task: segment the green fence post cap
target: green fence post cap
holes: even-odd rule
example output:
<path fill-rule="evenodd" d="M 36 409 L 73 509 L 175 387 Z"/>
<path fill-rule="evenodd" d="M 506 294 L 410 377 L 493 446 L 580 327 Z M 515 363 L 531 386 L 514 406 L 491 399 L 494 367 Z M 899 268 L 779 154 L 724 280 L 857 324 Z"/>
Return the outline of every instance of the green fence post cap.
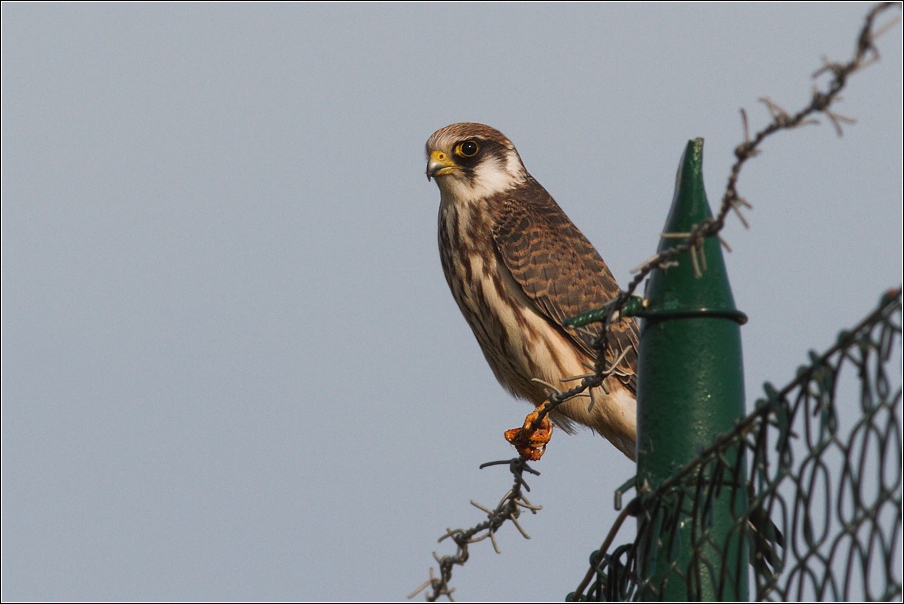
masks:
<path fill-rule="evenodd" d="M 736 309 L 726 272 L 720 244 L 717 238 L 709 238 L 704 241 L 703 254 L 696 253 L 699 274 L 694 267 L 694 262 L 690 253 L 680 255 L 678 265 L 652 272 L 649 282 L 643 311 L 634 313 L 638 316 L 653 318 L 676 318 L 698 316 L 714 316 L 732 319 L 740 324 L 746 323 L 748 317 Z M 658 250 L 660 253 L 685 243 L 686 239 L 679 236 L 667 236 L 690 232 L 697 224 L 713 218 L 704 188 L 702 173 L 703 139 L 698 138 L 688 142 L 676 178 L 675 192 Z"/>

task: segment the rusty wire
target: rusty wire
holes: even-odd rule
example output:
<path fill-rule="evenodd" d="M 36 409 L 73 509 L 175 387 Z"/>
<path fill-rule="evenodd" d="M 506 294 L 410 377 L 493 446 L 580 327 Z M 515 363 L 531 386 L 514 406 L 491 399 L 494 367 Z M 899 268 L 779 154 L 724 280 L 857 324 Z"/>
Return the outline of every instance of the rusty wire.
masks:
<path fill-rule="evenodd" d="M 745 228 L 750 227 L 741 210 L 752 208 L 751 204 L 738 194 L 737 185 L 743 164 L 760 153 L 760 144 L 768 137 L 780 131 L 818 123 L 813 116 L 822 113 L 830 120 L 839 136 L 843 134 L 842 123 L 853 123 L 852 119 L 839 114 L 831 109 L 851 75 L 877 61 L 880 55 L 874 41 L 898 21 L 898 16 L 876 28 L 875 22 L 880 13 L 901 3 L 883 2 L 874 6 L 867 14 L 858 36 L 854 55 L 847 63 L 834 63 L 823 57 L 823 66 L 811 76 L 815 78 L 825 73 L 831 73 L 832 77 L 825 90 L 814 89 L 810 103 L 795 114 L 790 114 L 768 98 L 759 99 L 771 114 L 772 121 L 750 138 L 747 112 L 740 109 L 745 140 L 735 148 L 736 160 L 732 166 L 717 216 L 699 222 L 687 233 L 663 233 L 661 237 L 686 239 L 684 243 L 661 251 L 631 271 L 635 274 L 627 288 L 606 306 L 608 310 L 593 343 L 597 355 L 593 372 L 580 377 L 580 382 L 570 389 L 553 391 L 544 404 L 540 406 L 530 429 L 537 430 L 546 416 L 556 407 L 597 387 L 604 386 L 604 382 L 616 369 L 619 360 L 610 358 L 609 325 L 623 318 L 623 311 L 640 285 L 652 271 L 676 265 L 678 256 L 689 252 L 697 276 L 707 267 L 702 245 L 707 237 L 716 237 L 727 250 L 732 250 L 720 234 L 728 214 L 733 211 Z M 440 567 L 440 577 L 435 577 L 431 567 L 428 580 L 407 597 L 412 598 L 429 587 L 426 597 L 428 601 L 435 601 L 443 595 L 452 600 L 453 588 L 449 584 L 454 566 L 464 564 L 469 556 L 467 545 L 490 537 L 497 552 L 495 533 L 508 520 L 512 520 L 524 537 L 529 538 L 516 521 L 522 507 L 535 513 L 542 507 L 532 505 L 523 498 L 522 487 L 528 491 L 522 472 L 538 473 L 527 466 L 525 459 L 514 459 L 488 463 L 481 466 L 508 464 L 515 484 L 494 510 L 481 509 L 488 512 L 487 520 L 469 529 L 448 530 L 439 540 L 450 538 L 458 545 L 455 556 L 433 556 Z M 602 551 L 599 569 L 611 572 L 619 567 L 618 557 L 629 554 L 630 547 L 622 546 L 611 556 Z M 634 569 L 628 569 L 627 573 L 615 573 L 609 589 L 619 580 L 625 586 Z"/>

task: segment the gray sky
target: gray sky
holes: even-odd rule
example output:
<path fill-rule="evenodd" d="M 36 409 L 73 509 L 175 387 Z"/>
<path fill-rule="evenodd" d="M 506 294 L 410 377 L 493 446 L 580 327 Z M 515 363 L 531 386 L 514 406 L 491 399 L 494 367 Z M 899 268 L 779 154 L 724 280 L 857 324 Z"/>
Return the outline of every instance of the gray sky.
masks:
<path fill-rule="evenodd" d="M 792 111 L 807 103 L 821 56 L 848 60 L 866 5 L 242 5 L 2 4 L 2 572 L 3 600 L 231 599 L 401 599 L 426 578 L 432 552 L 452 553 L 452 545 L 435 543 L 446 527 L 469 527 L 482 519 L 468 499 L 494 506 L 511 483 L 507 471 L 477 465 L 514 455 L 501 432 L 520 423 L 529 407 L 510 398 L 496 383 L 444 282 L 436 248 L 437 189 L 424 178 L 424 142 L 433 131 L 455 121 L 478 121 L 497 127 L 515 143 L 526 165 L 602 253 L 621 283 L 653 252 L 671 200 L 675 169 L 688 138 L 705 137 L 705 176 L 710 199 L 718 200 L 742 132 L 738 109 L 745 106 L 755 129 L 767 123 L 763 95 Z M 902 275 L 902 26 L 880 39 L 881 62 L 854 76 L 837 111 L 858 119 L 839 139 L 828 123 L 774 136 L 742 174 L 739 190 L 753 203 L 748 231 L 732 218 L 724 234 L 735 251 L 726 258 L 737 304 L 751 319 L 742 329 L 749 408 L 765 380 L 787 383 L 810 349 L 825 349 L 840 329 L 856 323 Z M 481 542 L 453 578 L 458 599 L 561 600 L 578 583 L 613 520 L 612 490 L 632 476 L 632 464 L 599 436 L 557 433 L 531 484 L 531 500 L 546 507 L 523 522 L 529 542 L 508 525 L 499 535 L 502 556 Z"/>

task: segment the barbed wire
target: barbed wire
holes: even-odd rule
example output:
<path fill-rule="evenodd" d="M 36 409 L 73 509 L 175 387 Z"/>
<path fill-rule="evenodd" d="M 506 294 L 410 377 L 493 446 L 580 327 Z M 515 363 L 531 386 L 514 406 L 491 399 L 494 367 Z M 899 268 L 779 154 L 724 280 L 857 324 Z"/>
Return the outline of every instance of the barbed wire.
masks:
<path fill-rule="evenodd" d="M 832 73 L 832 78 L 824 92 L 815 87 L 809 105 L 792 115 L 766 97 L 759 99 L 769 110 L 773 120 L 751 138 L 746 110 L 740 109 L 745 141 L 735 148 L 735 157 L 717 215 L 697 224 L 687 233 L 663 233 L 660 237 L 686 239 L 683 243 L 658 253 L 631 271 L 635 274 L 627 287 L 602 309 L 597 317 L 586 321 L 601 321 L 601 328 L 591 343 L 597 354 L 592 373 L 582 376 L 579 383 L 570 389 L 560 390 L 550 386 L 551 393 L 547 400 L 527 417 L 521 430 L 514 430 L 508 440 L 519 447 L 520 457 L 482 464 L 480 469 L 494 465 L 508 465 L 514 480 L 513 486 L 502 498 L 494 511 L 470 502 L 487 513 L 487 520 L 469 529 L 448 529 L 439 541 L 450 538 L 457 544 L 455 556 L 433 556 L 440 568 L 438 577 L 429 569 L 429 579 L 409 595 L 409 599 L 429 588 L 425 598 L 432 602 L 444 595 L 451 600 L 454 589 L 449 584 L 454 566 L 463 565 L 469 558 L 468 545 L 489 538 L 498 554 L 495 534 L 506 521 L 511 520 L 525 538 L 530 538 L 516 521 L 522 508 L 535 513 L 543 507 L 530 504 L 524 497 L 522 490 L 528 490 L 523 473 L 540 474 L 527 465 L 528 451 L 536 451 L 535 460 L 542 454 L 542 448 L 533 449 L 534 433 L 548 429 L 548 414 L 560 405 L 576 397 L 585 396 L 588 390 L 602 386 L 605 380 L 616 371 L 620 358 L 609 359 L 610 339 L 610 325 L 623 319 L 623 313 L 640 285 L 654 269 L 664 269 L 677 264 L 676 256 L 689 252 L 695 274 L 699 276 L 707 268 L 703 245 L 707 238 L 716 237 L 730 253 L 731 248 L 720 234 L 729 213 L 733 211 L 746 229 L 749 225 L 742 212 L 743 208 L 752 209 L 752 205 L 738 193 L 737 183 L 744 164 L 759 153 L 760 144 L 768 137 L 780 131 L 818 123 L 812 116 L 821 112 L 830 120 L 839 136 L 843 133 L 842 124 L 849 124 L 855 121 L 831 110 L 851 75 L 877 61 L 880 56 L 874 41 L 900 20 L 896 17 L 874 30 L 875 20 L 882 12 L 899 3 L 883 2 L 874 6 L 868 13 L 858 36 L 854 56 L 846 63 L 833 63 L 823 56 L 823 66 L 811 76 L 816 78 L 825 73 Z"/>
<path fill-rule="evenodd" d="M 660 252 L 631 271 L 635 274 L 628 286 L 595 317 L 586 317 L 585 321 L 604 319 L 601 330 L 594 341 L 597 357 L 593 375 L 586 377 L 572 389 L 552 394 L 534 419 L 531 427 L 538 428 L 541 422 L 554 408 L 588 389 L 598 387 L 618 364 L 607 361 L 607 353 L 610 347 L 609 330 L 611 324 L 621 320 L 623 312 L 637 289 L 653 270 L 664 269 L 677 264 L 676 257 L 689 252 L 696 276 L 707 267 L 703 246 L 705 239 L 716 236 L 727 251 L 732 249 L 719 234 L 724 227 L 727 215 L 733 210 L 744 227 L 749 229 L 749 224 L 743 215 L 742 208 L 752 209 L 752 205 L 738 194 L 737 185 L 744 164 L 759 153 L 759 146 L 768 137 L 780 131 L 817 123 L 811 116 L 817 113 L 825 113 L 840 135 L 842 124 L 854 121 L 831 111 L 831 106 L 837 100 L 850 75 L 878 60 L 879 54 L 874 41 L 900 19 L 895 18 L 873 31 L 874 23 L 879 14 L 898 3 L 884 2 L 874 6 L 868 13 L 858 36 L 854 56 L 846 63 L 832 63 L 823 56 L 823 66 L 813 74 L 814 79 L 827 71 L 834 74 L 825 91 L 814 88 L 810 104 L 791 116 L 765 96 L 759 100 L 768 107 L 773 120 L 750 139 L 746 110 L 741 109 L 745 141 L 735 148 L 736 161 L 732 165 L 718 214 L 695 225 L 689 233 L 662 233 L 663 238 L 684 238 L 686 242 Z"/>
<path fill-rule="evenodd" d="M 457 550 L 454 556 L 447 555 L 440 557 L 434 552 L 433 556 L 439 566 L 441 576 L 435 577 L 431 566 L 428 580 L 409 595 L 409 600 L 428 587 L 432 588 L 432 592 L 428 592 L 426 600 L 433 602 L 445 594 L 453 602 L 452 593 L 455 589 L 449 586 L 454 565 L 463 565 L 469 558 L 468 545 L 490 538 L 496 553 L 500 553 L 494 535 L 505 522 L 510 520 L 526 540 L 530 538 L 517 521 L 523 508 L 535 515 L 543 507 L 531 504 L 522 491 L 530 490 L 523 476 L 525 472 L 539 476 L 539 472 L 529 467 L 525 458 L 519 458 L 483 463 L 479 469 L 497 465 L 507 465 L 514 478 L 514 483 L 511 489 L 503 496 L 495 509 L 491 510 L 471 500 L 471 504 L 487 513 L 487 520 L 467 530 L 447 528 L 446 533 L 439 539 L 439 543 L 450 537 L 457 544 Z"/>

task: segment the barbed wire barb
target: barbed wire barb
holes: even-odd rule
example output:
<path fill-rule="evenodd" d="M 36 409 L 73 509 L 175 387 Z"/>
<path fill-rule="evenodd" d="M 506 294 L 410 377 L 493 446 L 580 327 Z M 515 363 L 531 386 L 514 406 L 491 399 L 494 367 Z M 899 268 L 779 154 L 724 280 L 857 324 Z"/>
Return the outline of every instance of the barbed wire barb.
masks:
<path fill-rule="evenodd" d="M 488 514 L 493 514 L 492 510 L 489 509 L 477 503 L 473 500 L 470 500 L 470 503 L 474 506 Z"/>

